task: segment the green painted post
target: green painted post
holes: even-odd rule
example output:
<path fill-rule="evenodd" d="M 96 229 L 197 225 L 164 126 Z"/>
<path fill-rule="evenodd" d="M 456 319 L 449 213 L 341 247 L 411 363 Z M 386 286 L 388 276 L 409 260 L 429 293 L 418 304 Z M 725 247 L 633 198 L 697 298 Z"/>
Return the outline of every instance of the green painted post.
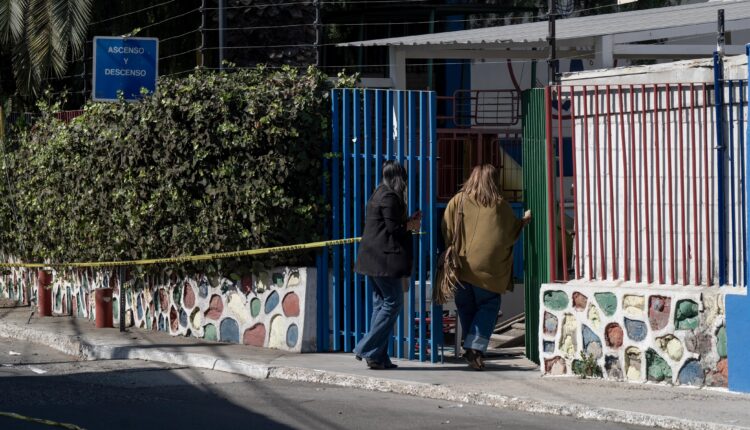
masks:
<path fill-rule="evenodd" d="M 543 88 L 527 90 L 523 94 L 523 196 L 528 209 L 532 210 L 533 222 L 526 227 L 524 234 L 524 272 L 526 327 L 525 339 L 526 357 L 539 364 L 539 337 L 540 333 L 539 320 L 540 303 L 539 298 L 541 284 L 549 282 L 548 263 L 547 206 L 545 116 L 545 94 Z"/>

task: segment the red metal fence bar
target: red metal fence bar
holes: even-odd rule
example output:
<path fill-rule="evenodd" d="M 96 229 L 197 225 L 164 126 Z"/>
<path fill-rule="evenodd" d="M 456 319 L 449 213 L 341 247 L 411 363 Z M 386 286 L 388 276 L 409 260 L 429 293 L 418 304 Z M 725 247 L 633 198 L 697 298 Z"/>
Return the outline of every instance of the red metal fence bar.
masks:
<path fill-rule="evenodd" d="M 565 282 L 571 279 L 612 280 L 663 285 L 715 285 L 716 241 L 722 236 L 713 224 L 716 219 L 714 157 L 716 137 L 711 131 L 714 119 L 710 84 L 675 84 L 601 85 L 565 86 L 548 88 L 546 93 L 547 165 L 550 272 L 554 281 Z M 730 131 L 739 129 L 745 117 L 746 101 L 734 95 L 734 102 L 727 105 L 735 114 L 726 116 L 732 122 Z M 737 284 L 744 278 L 745 269 L 739 265 L 744 257 L 744 247 L 738 247 L 735 258 L 728 259 L 730 273 L 737 273 L 730 282 Z M 740 187 L 728 188 L 732 194 L 726 201 L 737 203 L 729 209 L 738 217 L 744 216 L 742 196 L 734 195 Z M 744 227 L 735 222 L 727 231 L 725 240 L 729 243 L 744 232 Z M 729 162 L 738 170 L 739 145 L 730 146 Z M 731 84 L 723 90 L 733 90 Z"/>

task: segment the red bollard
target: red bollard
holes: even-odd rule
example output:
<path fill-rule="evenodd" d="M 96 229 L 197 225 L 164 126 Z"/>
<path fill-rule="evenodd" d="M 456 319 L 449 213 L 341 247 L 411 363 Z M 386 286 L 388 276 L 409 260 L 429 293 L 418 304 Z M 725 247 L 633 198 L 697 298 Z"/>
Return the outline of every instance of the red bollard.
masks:
<path fill-rule="evenodd" d="M 44 270 L 38 270 L 37 277 L 37 301 L 39 316 L 52 316 L 52 292 L 50 287 L 53 277 L 51 273 Z"/>
<path fill-rule="evenodd" d="M 113 295 L 113 288 L 99 288 L 95 290 L 95 324 L 96 328 L 113 328 L 113 305 L 112 301 Z"/>

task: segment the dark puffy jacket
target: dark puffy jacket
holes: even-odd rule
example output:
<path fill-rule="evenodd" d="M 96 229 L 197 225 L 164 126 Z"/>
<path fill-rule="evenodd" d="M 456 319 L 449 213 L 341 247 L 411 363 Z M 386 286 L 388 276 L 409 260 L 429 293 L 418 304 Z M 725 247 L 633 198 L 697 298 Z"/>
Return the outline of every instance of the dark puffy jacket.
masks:
<path fill-rule="evenodd" d="M 385 185 L 379 185 L 367 204 L 364 230 L 359 248 L 355 271 L 360 274 L 378 277 L 409 277 L 412 271 L 413 247 L 412 234 L 406 228 L 407 217 L 405 204 L 398 194 Z"/>

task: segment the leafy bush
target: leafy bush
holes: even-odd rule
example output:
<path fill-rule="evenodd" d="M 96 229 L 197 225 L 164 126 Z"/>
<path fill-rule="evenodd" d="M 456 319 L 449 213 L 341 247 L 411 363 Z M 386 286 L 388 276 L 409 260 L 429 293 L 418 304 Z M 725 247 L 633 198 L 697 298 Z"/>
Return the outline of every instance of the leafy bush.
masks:
<path fill-rule="evenodd" d="M 43 118 L 6 146 L 0 190 L 6 197 L 0 206 L 0 251 L 28 260 L 53 262 L 136 259 L 227 251 L 321 240 L 325 207 L 320 194 L 324 143 L 329 126 L 329 84 L 325 75 L 312 68 L 304 72 L 289 68 L 271 71 L 261 68 L 218 73 L 198 72 L 180 79 L 161 79 L 157 93 L 137 103 L 88 103 L 83 115 L 66 124 L 53 117 L 54 106 L 45 107 Z M 277 256 L 273 263 L 304 264 L 299 254 Z M 247 258 L 221 270 L 244 271 Z"/>

